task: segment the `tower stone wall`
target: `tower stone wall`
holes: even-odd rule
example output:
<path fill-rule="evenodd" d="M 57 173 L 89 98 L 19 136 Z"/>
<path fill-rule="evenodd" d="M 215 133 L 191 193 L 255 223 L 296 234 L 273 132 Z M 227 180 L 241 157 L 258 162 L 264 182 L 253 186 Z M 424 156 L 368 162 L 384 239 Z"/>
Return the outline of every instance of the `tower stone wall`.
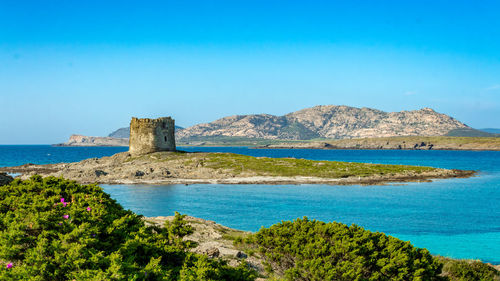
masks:
<path fill-rule="evenodd" d="M 141 118 L 141 119 L 133 117 L 130 124 L 129 152 L 133 155 L 138 155 L 162 151 L 176 151 L 175 138 L 175 121 L 170 117 L 164 117 L 156 119 Z"/>

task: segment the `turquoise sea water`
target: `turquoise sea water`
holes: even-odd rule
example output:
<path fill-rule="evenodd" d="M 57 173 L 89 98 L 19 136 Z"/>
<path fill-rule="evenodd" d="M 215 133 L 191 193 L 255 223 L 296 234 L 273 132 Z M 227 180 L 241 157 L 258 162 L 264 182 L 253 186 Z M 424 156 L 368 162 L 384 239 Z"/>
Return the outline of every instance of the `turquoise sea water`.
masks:
<path fill-rule="evenodd" d="M 172 215 L 175 211 L 215 221 L 233 228 L 255 231 L 262 226 L 269 226 L 282 220 L 289 220 L 304 216 L 325 221 L 337 221 L 349 224 L 355 223 L 373 231 L 380 231 L 411 242 L 418 247 L 425 247 L 435 254 L 459 258 L 473 258 L 500 265 L 500 152 L 485 151 L 481 152 L 463 151 L 404 151 L 344 150 L 265 150 L 231 147 L 211 148 L 180 148 L 189 151 L 226 151 L 256 156 L 283 157 L 377 163 L 422 165 L 447 168 L 480 170 L 478 176 L 472 178 L 438 180 L 431 183 L 413 183 L 402 185 L 370 186 L 286 185 L 165 185 L 106 185 L 102 187 L 125 207 L 146 216 Z M 72 148 L 41 146 L 0 146 L 0 167 L 28 163 L 49 163 L 75 161 L 87 158 L 114 154 L 128 148 Z"/>

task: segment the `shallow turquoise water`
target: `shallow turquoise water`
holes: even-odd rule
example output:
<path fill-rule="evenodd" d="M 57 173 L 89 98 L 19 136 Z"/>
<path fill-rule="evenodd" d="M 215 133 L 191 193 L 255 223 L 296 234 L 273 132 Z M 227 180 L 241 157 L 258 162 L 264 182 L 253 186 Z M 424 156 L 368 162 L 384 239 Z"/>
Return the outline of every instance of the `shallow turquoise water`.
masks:
<path fill-rule="evenodd" d="M 311 150 L 263 150 L 224 147 L 220 148 L 184 148 L 191 151 L 226 151 L 257 156 L 283 157 L 380 163 L 423 165 L 437 167 L 480 170 L 479 176 L 473 178 L 440 180 L 430 183 L 412 183 L 404 185 L 370 186 L 288 185 L 273 186 L 267 185 L 220 185 L 116 186 L 104 185 L 103 189 L 125 207 L 146 216 L 172 215 L 176 211 L 211 220 L 235 228 L 254 231 L 282 220 L 289 220 L 304 216 L 325 221 L 337 221 L 349 224 L 355 223 L 373 231 L 380 231 L 412 242 L 415 246 L 428 248 L 432 253 L 459 258 L 475 258 L 496 264 L 500 264 L 500 152 L 440 151 Z M 17 147 L 13 146 L 0 146 L 0 166 L 27 163 L 49 163 L 71 161 L 114 154 L 127 148 L 60 148 L 44 146 Z"/>

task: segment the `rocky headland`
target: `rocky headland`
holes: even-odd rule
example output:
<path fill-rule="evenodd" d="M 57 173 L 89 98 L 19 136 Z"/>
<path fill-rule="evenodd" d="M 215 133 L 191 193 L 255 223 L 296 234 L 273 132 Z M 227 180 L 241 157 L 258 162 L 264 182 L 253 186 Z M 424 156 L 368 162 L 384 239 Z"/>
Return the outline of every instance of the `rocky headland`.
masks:
<path fill-rule="evenodd" d="M 21 166 L 0 168 L 0 172 L 20 173 L 23 180 L 35 174 L 46 176 L 60 176 L 83 183 L 124 184 L 193 184 L 197 183 L 224 184 L 380 184 L 390 182 L 427 181 L 432 179 L 462 177 L 469 177 L 474 175 L 475 171 L 454 170 L 415 166 L 356 163 L 328 161 L 318 161 L 290 158 L 280 158 L 254 157 L 228 153 L 193 153 L 164 151 L 137 156 L 133 156 L 127 152 L 119 153 L 109 157 L 87 159 L 79 162 L 42 165 L 26 164 Z"/>
<path fill-rule="evenodd" d="M 64 143 L 56 144 L 53 146 L 129 146 L 129 138 L 100 137 L 89 136 L 77 135 L 71 135 L 68 141 Z"/>

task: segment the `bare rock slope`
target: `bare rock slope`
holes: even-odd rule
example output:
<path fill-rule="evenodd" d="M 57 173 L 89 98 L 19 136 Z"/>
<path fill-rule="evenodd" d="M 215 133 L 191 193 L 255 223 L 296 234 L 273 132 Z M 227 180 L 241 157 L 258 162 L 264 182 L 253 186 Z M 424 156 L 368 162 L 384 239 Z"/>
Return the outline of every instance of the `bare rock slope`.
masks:
<path fill-rule="evenodd" d="M 326 106 L 317 106 L 290 113 L 283 116 L 277 116 L 265 114 L 229 116 L 210 123 L 196 125 L 177 132 L 178 139 L 188 139 L 194 137 L 218 136 L 275 139 L 296 139 L 331 138 L 357 138 L 403 136 L 438 136 L 447 134 L 450 130 L 470 127 L 447 115 L 439 113 L 429 108 L 411 111 L 391 112 L 386 112 L 374 109 L 343 106 L 328 105 Z"/>
<path fill-rule="evenodd" d="M 129 139 L 108 137 L 98 137 L 78 135 L 71 135 L 68 141 L 64 143 L 58 144 L 55 146 L 129 146 Z"/>

